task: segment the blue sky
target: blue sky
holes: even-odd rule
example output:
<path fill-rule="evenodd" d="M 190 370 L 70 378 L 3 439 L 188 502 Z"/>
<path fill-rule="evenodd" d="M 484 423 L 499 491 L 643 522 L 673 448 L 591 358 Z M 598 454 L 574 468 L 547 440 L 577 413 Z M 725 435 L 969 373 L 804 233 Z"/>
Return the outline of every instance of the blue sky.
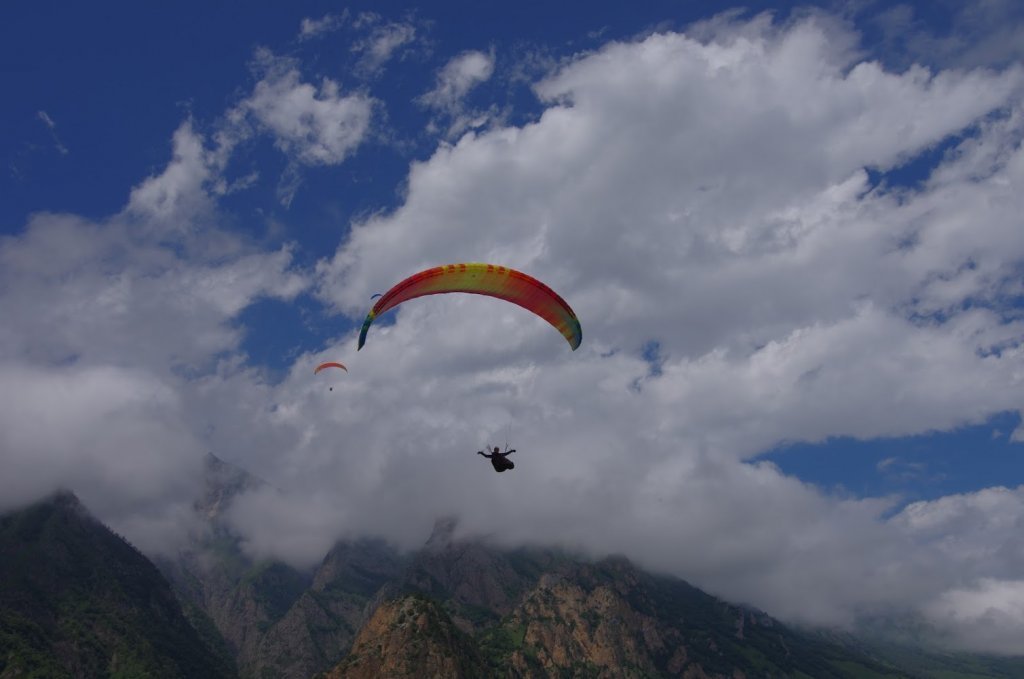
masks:
<path fill-rule="evenodd" d="M 859 614 L 905 606 L 968 648 L 1023 652 L 1024 549 L 1006 526 L 1024 519 L 1021 411 L 1022 198 L 1010 188 L 1022 177 L 1024 10 L 1010 1 L 891 3 L 867 1 L 808 4 L 655 2 L 636 8 L 610 4 L 304 3 L 245 8 L 204 4 L 17 7 L 1 23 L 0 200 L 0 369 L 9 390 L 0 455 L 9 503 L 26 502 L 60 485 L 71 486 L 103 517 L 149 551 L 172 550 L 189 528 L 189 495 L 208 449 L 271 480 L 280 494 L 247 497 L 233 518 L 253 554 L 313 563 L 336 538 L 373 531 L 411 547 L 441 512 L 459 514 L 466 532 L 489 533 L 498 525 L 475 510 L 483 504 L 521 518 L 505 537 L 628 553 L 642 563 L 793 620 L 854 625 Z M 353 336 L 373 294 L 427 265 L 483 259 L 521 268 L 553 285 L 582 317 L 584 345 L 572 355 L 529 315 L 487 299 L 421 300 L 374 324 L 367 347 L 356 355 Z M 525 460 L 509 480 L 461 458 L 508 430 Z M 310 370 L 319 360 L 343 360 L 351 374 L 317 380 Z M 989 642 L 977 633 L 993 615 L 1006 634 Z M 858 593 L 836 591 L 853 579 Z"/>

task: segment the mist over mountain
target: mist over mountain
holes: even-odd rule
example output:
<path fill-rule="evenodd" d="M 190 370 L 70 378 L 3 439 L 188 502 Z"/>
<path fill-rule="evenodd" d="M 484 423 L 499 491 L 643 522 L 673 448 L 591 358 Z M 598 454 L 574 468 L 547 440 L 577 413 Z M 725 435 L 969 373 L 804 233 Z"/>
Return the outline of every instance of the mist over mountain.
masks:
<path fill-rule="evenodd" d="M 339 541 L 313 569 L 298 569 L 276 560 L 253 558 L 225 520 L 239 494 L 266 484 L 244 471 L 209 454 L 193 511 L 206 525 L 176 557 L 157 556 L 159 567 L 92 517 L 73 494 L 66 492 L 0 517 L 0 677 L 35 676 L 274 677 L 294 678 L 431 677 L 790 677 L 1024 677 L 1024 659 L 944 653 L 924 646 L 827 630 L 793 628 L 756 609 L 719 600 L 677 578 L 646 572 L 621 555 L 595 559 L 553 547 L 503 547 L 485 539 L 459 536 L 457 517 L 442 517 L 419 549 L 402 552 L 380 539 L 365 537 Z"/>

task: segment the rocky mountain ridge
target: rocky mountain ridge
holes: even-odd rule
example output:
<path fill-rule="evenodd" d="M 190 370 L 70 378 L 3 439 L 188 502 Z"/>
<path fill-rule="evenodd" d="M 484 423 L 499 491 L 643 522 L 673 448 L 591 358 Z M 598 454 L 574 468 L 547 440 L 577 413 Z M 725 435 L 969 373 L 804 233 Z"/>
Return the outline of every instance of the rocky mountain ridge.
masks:
<path fill-rule="evenodd" d="M 195 506 L 208 528 L 175 558 L 158 563 L 167 580 L 136 550 L 99 524 L 67 493 L 0 519 L 0 677 L 41 676 L 429 677 L 932 677 L 1024 677 L 1024 660 L 946 654 L 875 643 L 844 634 L 795 630 L 758 611 L 720 601 L 677 578 L 645 573 L 622 556 L 593 561 L 554 549 L 497 547 L 480 540 L 456 539 L 456 519 L 441 519 L 421 549 L 403 555 L 382 540 L 364 539 L 337 543 L 316 568 L 304 572 L 280 562 L 251 560 L 223 518 L 235 497 L 263 482 L 211 456 L 208 481 Z M 36 573 L 67 579 L 60 587 L 35 581 Z M 35 569 L 37 560 L 54 562 Z"/>

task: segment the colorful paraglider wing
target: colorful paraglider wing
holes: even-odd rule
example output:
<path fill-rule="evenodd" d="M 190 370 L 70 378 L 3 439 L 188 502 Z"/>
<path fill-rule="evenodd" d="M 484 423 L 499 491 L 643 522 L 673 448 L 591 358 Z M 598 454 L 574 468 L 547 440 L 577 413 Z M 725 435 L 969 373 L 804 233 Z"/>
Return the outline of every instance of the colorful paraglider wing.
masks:
<path fill-rule="evenodd" d="M 347 372 L 347 368 L 343 364 L 336 362 L 326 362 L 317 366 L 314 371 L 314 375 L 325 369 L 333 367 L 335 368 L 339 368 Z"/>
<path fill-rule="evenodd" d="M 408 277 L 383 294 L 370 311 L 363 324 L 358 343 L 358 350 L 363 347 L 369 327 L 375 318 L 405 301 L 426 295 L 459 292 L 491 296 L 514 303 L 538 315 L 557 329 L 575 350 L 580 345 L 582 337 L 581 325 L 574 312 L 562 298 L 545 284 L 526 274 L 506 267 L 482 263 L 460 263 L 431 268 Z"/>

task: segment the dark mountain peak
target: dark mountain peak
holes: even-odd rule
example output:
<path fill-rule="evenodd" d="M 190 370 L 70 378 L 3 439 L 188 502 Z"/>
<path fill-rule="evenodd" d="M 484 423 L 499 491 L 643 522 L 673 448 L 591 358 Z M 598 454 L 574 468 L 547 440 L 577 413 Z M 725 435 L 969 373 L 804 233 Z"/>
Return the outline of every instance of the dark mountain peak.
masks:
<path fill-rule="evenodd" d="M 342 541 L 337 543 L 326 556 L 314 575 L 312 589 L 319 591 L 323 591 L 341 586 L 348 591 L 356 591 L 366 596 L 372 596 L 386 582 L 399 574 L 404 561 L 396 549 L 381 538 L 363 538 L 353 541 Z"/>
<path fill-rule="evenodd" d="M 35 500 L 9 512 L 13 515 L 23 511 L 32 511 L 49 513 L 54 511 L 71 513 L 84 517 L 91 517 L 90 513 L 75 493 L 69 488 L 62 487 L 46 496 Z"/>
<path fill-rule="evenodd" d="M 0 531 L 11 537 L 29 543 L 40 543 L 43 549 L 59 549 L 66 554 L 74 553 L 81 542 L 97 538 L 115 549 L 121 547 L 133 551 L 135 550 L 98 521 L 71 490 L 61 489 L 52 494 L 29 505 L 0 517 Z M 112 538 L 116 544 L 110 544 Z M 0 552 L 0 560 L 4 554 Z"/>
<path fill-rule="evenodd" d="M 624 555 L 620 554 L 612 554 L 600 560 L 600 564 L 612 571 L 625 572 L 632 572 L 637 570 L 636 567 L 630 559 Z"/>
<path fill-rule="evenodd" d="M 48 500 L 55 506 L 71 509 L 84 509 L 81 502 L 75 493 L 70 488 L 60 488 L 52 494 Z"/>
<path fill-rule="evenodd" d="M 73 493 L 64 490 L 25 509 L 0 516 L 0 664 L 2 676 L 109 676 L 128 675 L 162 677 L 189 676 L 223 676 L 231 673 L 229 666 L 213 655 L 186 620 L 169 585 L 147 558 L 93 517 Z"/>
<path fill-rule="evenodd" d="M 247 491 L 265 486 L 266 482 L 243 469 L 221 459 L 209 451 L 204 458 L 204 488 L 202 496 L 195 502 L 195 507 L 209 519 L 216 519 L 228 508 L 233 498 Z"/>

